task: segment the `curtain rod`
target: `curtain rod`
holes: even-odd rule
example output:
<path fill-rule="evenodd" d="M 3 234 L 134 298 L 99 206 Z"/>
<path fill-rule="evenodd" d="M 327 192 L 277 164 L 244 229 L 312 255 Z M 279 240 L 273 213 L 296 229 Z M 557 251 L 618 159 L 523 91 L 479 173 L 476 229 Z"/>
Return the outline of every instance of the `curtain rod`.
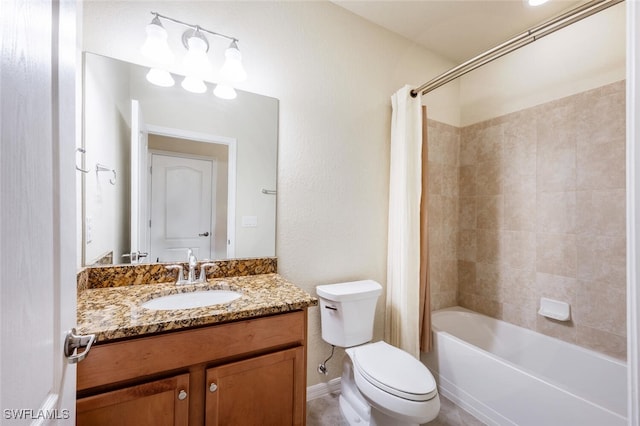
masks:
<path fill-rule="evenodd" d="M 488 63 L 556 31 L 617 4 L 625 0 L 592 0 L 545 22 L 537 26 L 533 27 L 495 47 L 488 50 L 443 73 L 419 87 L 410 91 L 411 96 L 415 98 L 420 91 L 424 95 L 459 77 Z"/>

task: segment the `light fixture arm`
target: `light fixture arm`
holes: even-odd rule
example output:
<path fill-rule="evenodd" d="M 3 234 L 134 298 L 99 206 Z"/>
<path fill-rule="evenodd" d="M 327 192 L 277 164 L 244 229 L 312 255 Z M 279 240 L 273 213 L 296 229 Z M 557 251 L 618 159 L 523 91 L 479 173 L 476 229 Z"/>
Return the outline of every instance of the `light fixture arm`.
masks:
<path fill-rule="evenodd" d="M 197 25 L 190 24 L 152 11 L 151 14 L 155 16 L 154 20 L 160 18 L 182 25 L 191 29 L 195 32 L 201 31 L 212 35 L 225 38 L 235 43 L 239 41 L 237 38 L 223 34 L 208 30 L 204 28 Z"/>

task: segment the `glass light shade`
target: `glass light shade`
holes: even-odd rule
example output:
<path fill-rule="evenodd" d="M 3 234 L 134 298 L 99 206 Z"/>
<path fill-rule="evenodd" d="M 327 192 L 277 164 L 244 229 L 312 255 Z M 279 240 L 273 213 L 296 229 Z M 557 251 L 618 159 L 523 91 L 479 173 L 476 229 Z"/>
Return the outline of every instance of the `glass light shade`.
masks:
<path fill-rule="evenodd" d="M 221 78 L 226 81 L 233 82 L 240 82 L 246 80 L 247 74 L 243 67 L 241 60 L 243 59 L 240 52 L 235 46 L 234 48 L 235 43 L 225 50 L 225 61 L 220 71 Z"/>
<path fill-rule="evenodd" d="M 218 83 L 213 92 L 216 97 L 223 99 L 235 99 L 237 96 L 235 89 L 231 86 L 227 84 L 223 83 Z"/>
<path fill-rule="evenodd" d="M 547 2 L 549 0 L 528 0 L 528 4 L 531 6 L 538 6 L 543 4 Z"/>
<path fill-rule="evenodd" d="M 174 79 L 168 71 L 156 68 L 152 68 L 146 75 L 146 79 L 151 83 L 158 86 L 165 87 L 172 87 L 175 83 Z"/>
<path fill-rule="evenodd" d="M 155 23 L 156 19 L 149 24 L 145 28 L 147 35 L 146 39 L 141 49 L 141 53 L 146 57 L 154 61 L 159 64 L 167 65 L 173 62 L 174 56 L 167 42 L 167 31 L 162 26 L 159 21 Z"/>
<path fill-rule="evenodd" d="M 205 84 L 203 80 L 199 78 L 192 76 L 187 76 L 182 80 L 181 86 L 186 90 L 193 93 L 205 93 L 207 89 Z"/>
<path fill-rule="evenodd" d="M 207 52 L 208 45 L 205 40 L 196 36 L 188 38 L 188 50 L 184 58 L 184 69 L 186 75 L 203 78 L 209 73 L 211 72 L 212 67 L 208 59 Z"/>

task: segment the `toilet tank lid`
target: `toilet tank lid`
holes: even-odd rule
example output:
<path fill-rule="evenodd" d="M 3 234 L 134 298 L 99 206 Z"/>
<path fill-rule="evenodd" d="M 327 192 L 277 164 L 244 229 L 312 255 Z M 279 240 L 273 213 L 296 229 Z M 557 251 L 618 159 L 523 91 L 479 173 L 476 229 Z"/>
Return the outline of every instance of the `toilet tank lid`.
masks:
<path fill-rule="evenodd" d="M 351 300 L 365 299 L 367 298 L 378 297 L 382 290 L 382 286 L 378 282 L 371 280 L 360 280 L 362 281 L 357 281 L 323 285 L 317 286 L 316 291 L 318 296 L 331 301 L 340 302 Z"/>

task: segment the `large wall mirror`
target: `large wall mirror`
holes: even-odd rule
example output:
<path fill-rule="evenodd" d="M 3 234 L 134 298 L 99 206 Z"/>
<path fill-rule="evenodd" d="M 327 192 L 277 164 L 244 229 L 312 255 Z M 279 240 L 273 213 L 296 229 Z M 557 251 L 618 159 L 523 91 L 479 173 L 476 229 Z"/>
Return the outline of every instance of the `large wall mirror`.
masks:
<path fill-rule="evenodd" d="M 94 54 L 85 52 L 83 82 L 83 150 L 77 152 L 78 175 L 82 177 L 82 265 L 186 261 L 188 248 L 200 259 L 220 259 L 275 256 L 277 142 L 278 136 L 278 99 L 241 91 L 235 100 L 216 99 L 211 89 L 203 94 L 188 93 L 178 84 L 170 88 L 154 86 L 145 79 L 147 68 Z"/>

